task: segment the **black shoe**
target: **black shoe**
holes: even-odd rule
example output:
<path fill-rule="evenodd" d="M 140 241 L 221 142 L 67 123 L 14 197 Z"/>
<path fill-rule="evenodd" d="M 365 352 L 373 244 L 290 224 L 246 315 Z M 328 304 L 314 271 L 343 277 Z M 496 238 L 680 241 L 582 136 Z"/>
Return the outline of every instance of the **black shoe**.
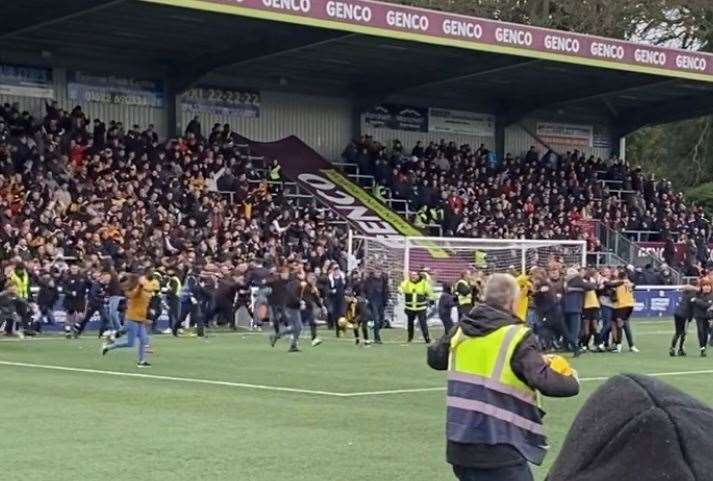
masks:
<path fill-rule="evenodd" d="M 108 345 L 103 345 L 101 353 L 103 357 L 104 356 L 109 352 L 109 348 Z"/>
<path fill-rule="evenodd" d="M 65 330 L 65 338 L 68 339 L 72 339 L 73 336 L 71 330 Z"/>
<path fill-rule="evenodd" d="M 151 367 L 151 364 L 146 361 L 141 361 L 143 362 L 138 362 L 137 365 L 138 368 L 144 368 Z"/>
<path fill-rule="evenodd" d="M 704 348 L 703 347 L 700 351 L 700 357 L 707 357 L 706 349 Z"/>
<path fill-rule="evenodd" d="M 677 353 L 678 356 L 685 357 L 687 355 L 685 351 L 683 349 L 679 349 Z"/>
<path fill-rule="evenodd" d="M 273 334 L 269 336 L 269 340 L 271 347 L 274 347 L 278 339 L 278 336 Z"/>
<path fill-rule="evenodd" d="M 379 345 L 383 344 L 381 340 L 379 339 L 378 339 L 374 341 L 375 344 L 379 344 Z"/>
<path fill-rule="evenodd" d="M 289 352 L 301 352 L 300 349 L 295 346 L 291 346 L 288 351 Z"/>
<path fill-rule="evenodd" d="M 676 352 L 674 348 L 670 348 L 669 353 L 669 354 L 671 357 L 675 357 L 676 356 Z"/>
<path fill-rule="evenodd" d="M 430 339 L 426 339 L 425 342 L 428 346 L 429 345 L 431 344 L 431 340 Z"/>

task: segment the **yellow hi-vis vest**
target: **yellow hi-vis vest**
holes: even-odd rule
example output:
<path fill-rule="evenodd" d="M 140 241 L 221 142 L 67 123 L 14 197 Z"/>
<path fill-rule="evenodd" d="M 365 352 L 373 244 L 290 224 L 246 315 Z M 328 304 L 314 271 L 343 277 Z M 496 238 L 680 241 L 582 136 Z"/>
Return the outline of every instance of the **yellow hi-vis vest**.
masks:
<path fill-rule="evenodd" d="M 269 177 L 271 181 L 277 181 L 281 180 L 281 166 L 277 165 L 272 167 L 271 167 L 269 171 Z"/>
<path fill-rule="evenodd" d="M 525 459 L 534 464 L 541 464 L 545 456 L 547 445 L 542 419 L 544 412 L 540 409 L 539 394 L 516 376 L 511 367 L 512 358 L 517 346 L 530 331 L 523 323 L 504 326 L 484 336 L 469 337 L 459 328 L 451 339 L 449 361 L 447 403 L 447 437 L 449 441 L 470 444 L 507 444 L 517 449 Z"/>
<path fill-rule="evenodd" d="M 456 283 L 454 291 L 457 296 L 457 301 L 459 306 L 468 305 L 472 305 L 473 301 L 472 288 L 469 282 L 465 279 L 461 279 Z M 463 295 L 458 292 L 458 287 L 463 284 L 467 287 L 468 291 L 468 295 Z"/>
<path fill-rule="evenodd" d="M 422 311 L 427 309 L 429 301 L 434 299 L 434 295 L 429 281 L 423 278 L 422 278 L 417 282 L 413 282 L 409 279 L 404 280 L 398 289 L 404 294 L 405 300 L 405 309 L 409 311 Z"/>
<path fill-rule="evenodd" d="M 23 276 L 18 276 L 16 272 L 13 271 L 10 278 L 13 283 L 15 287 L 17 297 L 23 299 L 29 299 L 29 274 L 25 271 Z"/>

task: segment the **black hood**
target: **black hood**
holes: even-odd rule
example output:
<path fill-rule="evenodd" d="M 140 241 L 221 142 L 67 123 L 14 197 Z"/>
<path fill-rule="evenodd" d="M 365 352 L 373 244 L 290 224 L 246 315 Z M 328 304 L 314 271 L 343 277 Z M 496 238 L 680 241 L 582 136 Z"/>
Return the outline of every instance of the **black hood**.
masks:
<path fill-rule="evenodd" d="M 469 313 L 460 320 L 459 325 L 465 334 L 472 337 L 483 336 L 492 332 L 503 326 L 520 323 L 522 322 L 512 314 L 505 312 L 484 304 L 478 304 Z"/>
<path fill-rule="evenodd" d="M 547 479 L 554 481 L 713 481 L 713 410 L 686 394 L 653 378 L 641 375 L 620 375 L 612 378 L 592 394 L 579 413 L 570 429 L 562 449 Z"/>

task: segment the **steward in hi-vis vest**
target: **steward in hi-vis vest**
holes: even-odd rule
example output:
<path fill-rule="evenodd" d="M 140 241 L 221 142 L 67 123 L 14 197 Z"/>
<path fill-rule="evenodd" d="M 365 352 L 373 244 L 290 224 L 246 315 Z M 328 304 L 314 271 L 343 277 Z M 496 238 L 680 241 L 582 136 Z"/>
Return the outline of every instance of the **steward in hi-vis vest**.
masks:
<path fill-rule="evenodd" d="M 528 463 L 541 464 L 546 454 L 547 444 L 542 418 L 544 414 L 540 404 L 539 394 L 556 397 L 575 396 L 579 391 L 579 383 L 575 373 L 564 358 L 557 356 L 545 356 L 539 351 L 536 340 L 527 326 L 513 314 L 518 298 L 518 287 L 514 277 L 508 274 L 494 274 L 489 278 L 485 288 L 484 303 L 476 306 L 458 322 L 459 326 L 428 349 L 428 364 L 436 370 L 448 370 L 447 411 L 447 459 L 459 479 L 500 479 L 532 481 Z"/>
<path fill-rule="evenodd" d="M 414 335 L 414 325 L 417 318 L 418 320 L 425 343 L 430 343 L 430 336 L 427 324 L 427 308 L 435 303 L 435 297 L 429 279 L 415 271 L 409 273 L 409 278 L 403 280 L 399 287 L 399 291 L 404 295 L 404 308 L 407 319 L 407 342 L 412 342 Z"/>

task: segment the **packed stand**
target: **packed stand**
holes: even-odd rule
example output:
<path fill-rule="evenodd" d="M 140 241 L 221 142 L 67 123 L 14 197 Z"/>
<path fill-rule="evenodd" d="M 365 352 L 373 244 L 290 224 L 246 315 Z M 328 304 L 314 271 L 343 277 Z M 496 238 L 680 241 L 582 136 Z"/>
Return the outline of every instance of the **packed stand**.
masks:
<path fill-rule="evenodd" d="M 360 173 L 374 176 L 376 182 L 375 195 L 383 196 L 387 188 L 393 198 L 407 201 L 410 211 L 415 213 L 414 225 L 422 228 L 435 224 L 439 225 L 444 236 L 484 238 L 571 239 L 589 238 L 592 248 L 597 249 L 597 241 L 582 226 L 584 221 L 595 219 L 617 231 L 656 231 L 648 240 L 667 240 L 698 246 L 694 256 L 685 256 L 689 264 L 708 263 L 708 250 L 703 248 L 707 243 L 711 231 L 701 208 L 685 206 L 682 193 L 674 192 L 670 181 L 656 181 L 654 175 L 644 176 L 640 168 L 633 168 L 625 161 L 614 157 L 604 160 L 575 151 L 560 155 L 550 151 L 541 157 L 533 146 L 523 157 L 513 157 L 508 152 L 502 162 L 483 145 L 476 149 L 443 140 L 424 145 L 420 141 L 409 151 L 396 139 L 389 149 L 365 135 L 351 143 L 343 153 L 344 161 L 358 165 Z M 622 195 L 610 194 L 602 181 L 616 181 Z M 681 260 L 670 258 L 668 262 L 675 264 Z"/>
<path fill-rule="evenodd" d="M 101 259 L 123 262 L 181 265 L 224 263 L 235 264 L 282 257 L 308 258 L 319 245 L 331 260 L 344 262 L 342 232 L 331 221 L 331 213 L 294 205 L 281 191 L 279 170 L 269 165 L 272 183 L 261 182 L 266 176 L 238 143 L 236 135 L 228 125 L 214 127 L 208 138 L 203 137 L 197 118 L 191 123 L 184 136 L 161 141 L 151 125 L 143 132 L 136 124 L 128 130 L 119 122 L 90 121 L 79 106 L 67 113 L 53 103 L 47 105 L 47 116 L 37 122 L 26 112 L 19 113 L 17 105 L 3 105 L 2 112 L 0 158 L 0 260 L 5 261 L 15 256 L 44 268 L 60 258 L 87 259 L 95 263 Z M 219 191 L 231 191 L 230 197 Z"/>

